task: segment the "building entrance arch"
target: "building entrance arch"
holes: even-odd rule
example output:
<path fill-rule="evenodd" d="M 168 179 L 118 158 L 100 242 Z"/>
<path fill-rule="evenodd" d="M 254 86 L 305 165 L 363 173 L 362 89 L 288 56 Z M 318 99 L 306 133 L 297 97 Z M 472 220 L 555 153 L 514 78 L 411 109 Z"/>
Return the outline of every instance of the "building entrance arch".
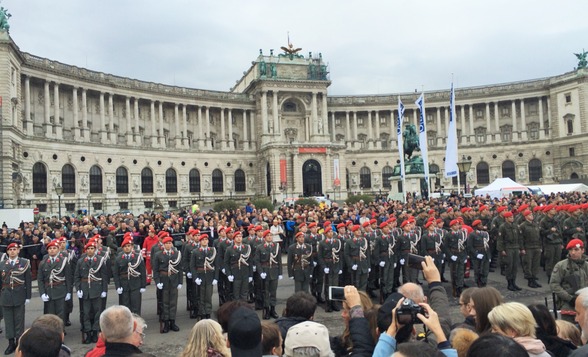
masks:
<path fill-rule="evenodd" d="M 302 166 L 303 186 L 303 192 L 304 196 L 323 196 L 322 185 L 322 175 L 321 166 L 319 162 L 311 159 L 306 161 Z"/>

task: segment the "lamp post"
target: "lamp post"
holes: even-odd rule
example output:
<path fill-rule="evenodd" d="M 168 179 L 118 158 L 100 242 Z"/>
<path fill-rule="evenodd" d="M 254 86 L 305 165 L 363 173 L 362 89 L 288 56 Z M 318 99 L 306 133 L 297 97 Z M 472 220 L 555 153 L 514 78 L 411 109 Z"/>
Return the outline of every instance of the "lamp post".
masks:
<path fill-rule="evenodd" d="M 58 196 L 58 209 L 59 219 L 61 219 L 61 196 L 63 193 L 63 188 L 60 183 L 55 186 L 55 191 Z"/>
<path fill-rule="evenodd" d="M 471 167 L 472 162 L 465 157 L 465 155 L 463 155 L 461 161 L 457 163 L 457 164 L 460 174 L 464 173 L 464 194 L 466 193 L 467 189 L 467 174 L 469 171 Z M 458 192 L 459 190 L 459 181 L 458 179 Z"/>
<path fill-rule="evenodd" d="M 87 214 L 88 218 L 91 214 L 91 207 L 90 209 L 91 201 L 91 194 L 88 194 L 87 198 L 88 202 Z"/>

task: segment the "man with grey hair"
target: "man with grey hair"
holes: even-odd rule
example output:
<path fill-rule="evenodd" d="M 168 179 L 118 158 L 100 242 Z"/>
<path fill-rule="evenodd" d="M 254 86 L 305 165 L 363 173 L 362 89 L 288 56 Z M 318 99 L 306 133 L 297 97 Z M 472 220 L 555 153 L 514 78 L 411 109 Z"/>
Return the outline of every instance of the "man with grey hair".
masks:
<path fill-rule="evenodd" d="M 142 338 L 142 333 L 143 326 L 138 326 L 138 320 L 134 318 L 132 313 L 126 306 L 114 305 L 104 310 L 100 316 L 100 326 L 106 347 L 104 356 L 126 356 L 145 355 L 137 346 L 137 339 L 135 335 L 138 330 Z"/>
<path fill-rule="evenodd" d="M 574 351 L 569 357 L 577 357 L 584 356 L 588 355 L 588 292 L 588 287 L 586 287 L 581 289 L 576 292 L 575 309 L 576 313 L 575 320 L 578 323 L 582 330 L 582 334 L 581 336 L 584 346 Z"/>

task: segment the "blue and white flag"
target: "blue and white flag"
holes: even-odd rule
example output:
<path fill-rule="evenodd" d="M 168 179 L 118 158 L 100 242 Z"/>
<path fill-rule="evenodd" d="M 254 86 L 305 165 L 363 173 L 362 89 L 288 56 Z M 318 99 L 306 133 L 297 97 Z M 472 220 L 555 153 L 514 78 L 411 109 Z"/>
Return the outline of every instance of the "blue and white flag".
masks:
<path fill-rule="evenodd" d="M 448 178 L 451 177 L 455 177 L 459 174 L 457 162 L 458 162 L 458 156 L 457 133 L 456 124 L 455 101 L 455 96 L 453 82 L 451 85 L 450 100 L 450 104 L 449 121 L 447 141 L 445 159 L 445 170 L 444 177 Z"/>
<path fill-rule="evenodd" d="M 428 188 L 429 178 L 429 172 L 428 155 L 427 144 L 428 146 L 425 119 L 425 111 L 424 94 L 422 94 L 415 103 L 418 107 L 420 112 L 419 127 L 419 145 L 423 161 L 425 178 Z"/>
<path fill-rule="evenodd" d="M 398 112 L 397 131 L 397 135 L 398 147 L 400 159 L 400 170 L 401 168 L 400 176 L 401 180 L 404 180 L 405 176 L 404 152 L 403 147 L 403 136 L 402 129 L 404 117 L 404 106 L 399 96 L 398 99 Z"/>

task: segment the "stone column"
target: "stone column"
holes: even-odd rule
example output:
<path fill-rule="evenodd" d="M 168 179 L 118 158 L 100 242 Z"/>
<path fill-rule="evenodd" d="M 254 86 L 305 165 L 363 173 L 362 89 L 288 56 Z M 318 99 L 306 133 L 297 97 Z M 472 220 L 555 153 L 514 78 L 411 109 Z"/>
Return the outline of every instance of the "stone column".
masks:
<path fill-rule="evenodd" d="M 133 107 L 134 112 L 135 126 L 134 135 L 135 143 L 137 146 L 141 146 L 143 138 L 142 139 L 140 128 L 139 104 L 139 99 L 135 97 L 134 99 L 133 97 Z"/>
<path fill-rule="evenodd" d="M 272 98 L 273 102 L 272 104 L 273 122 L 273 134 L 276 135 L 281 136 L 281 133 L 279 120 L 278 99 L 278 91 L 274 90 L 272 94 Z"/>
<path fill-rule="evenodd" d="M 204 123 L 203 120 L 204 120 L 202 116 L 202 106 L 196 106 L 197 110 L 198 130 L 198 149 L 203 149 L 207 147 L 206 142 L 207 142 L 206 138 L 203 134 Z"/>
<path fill-rule="evenodd" d="M 486 140 L 488 143 L 492 142 L 492 136 L 490 133 L 490 128 L 491 124 L 490 119 L 490 105 L 487 101 L 485 104 L 486 128 Z"/>
<path fill-rule="evenodd" d="M 242 123 L 243 121 L 243 150 L 249 150 L 250 148 L 250 143 L 249 138 L 248 127 L 247 110 L 243 108 L 242 114 L 243 118 Z"/>
<path fill-rule="evenodd" d="M 181 137 L 182 137 L 182 147 L 186 148 L 187 149 L 191 146 L 191 142 L 190 144 L 189 141 L 187 130 L 187 105 L 183 103 L 182 108 L 182 119 L 183 133 Z"/>
<path fill-rule="evenodd" d="M 250 114 L 250 145 L 249 143 L 250 149 L 254 150 L 255 149 L 256 141 L 256 127 L 255 122 L 256 116 L 254 111 L 253 110 Z"/>
<path fill-rule="evenodd" d="M 157 137 L 156 128 L 157 124 L 155 114 L 155 103 L 152 99 L 150 102 L 150 109 L 151 129 L 151 146 L 154 148 L 158 147 L 158 141 Z"/>
<path fill-rule="evenodd" d="M 367 113 L 368 114 L 367 119 L 368 132 L 367 147 L 369 149 L 373 149 L 373 144 L 374 140 L 373 133 L 372 112 L 371 109 L 370 111 L 369 109 Z"/>
<path fill-rule="evenodd" d="M 72 91 L 73 117 L 73 131 L 74 141 L 80 141 L 80 135 L 79 116 L 78 95 L 77 89 L 75 86 Z"/>
<path fill-rule="evenodd" d="M 461 136 L 466 139 L 467 140 L 462 142 L 467 142 L 468 134 L 466 130 L 465 108 L 465 105 L 460 105 L 460 120 Z"/>
<path fill-rule="evenodd" d="M 417 109 L 415 108 L 416 109 L 412 109 L 413 115 L 413 124 L 416 126 L 417 134 L 419 133 L 419 122 L 417 114 Z"/>
<path fill-rule="evenodd" d="M 335 119 L 335 112 L 331 112 L 330 132 L 330 140 L 332 143 L 336 142 L 336 138 Z"/>
<path fill-rule="evenodd" d="M 543 110 L 542 97 L 539 97 L 538 99 L 538 103 L 539 123 L 539 139 L 543 139 L 545 138 L 544 125 L 544 115 Z"/>
<path fill-rule="evenodd" d="M 375 112 L 375 141 L 375 145 L 374 145 L 376 149 L 380 149 L 381 147 L 380 128 L 380 123 L 379 112 L 377 109 Z"/>
<path fill-rule="evenodd" d="M 114 129 L 114 113 L 113 100 L 114 94 L 110 92 L 109 97 L 108 104 L 109 126 L 108 133 L 110 140 L 111 144 L 116 144 L 117 142 L 117 134 Z"/>
<path fill-rule="evenodd" d="M 469 135 L 472 136 L 474 135 L 474 118 L 473 105 L 470 105 L 469 108 Z"/>
<path fill-rule="evenodd" d="M 225 150 L 227 146 L 226 143 L 225 121 L 225 117 L 224 115 L 225 109 L 221 107 L 220 114 L 220 133 L 221 131 L 220 138 L 220 146 L 221 150 Z"/>
<path fill-rule="evenodd" d="M 165 138 L 166 139 L 164 134 L 163 117 L 163 102 L 161 101 L 160 100 L 158 108 L 159 120 L 159 136 L 158 134 L 159 140 L 159 144 L 161 148 L 165 148 L 167 145 Z"/>
<path fill-rule="evenodd" d="M 63 125 L 61 124 L 60 117 L 60 104 L 59 87 L 59 83 L 55 82 L 57 83 L 54 83 L 54 118 L 55 136 L 56 139 L 59 140 L 63 139 L 62 128 L 63 130 Z"/>
<path fill-rule="evenodd" d="M 354 131 L 352 142 L 352 147 L 356 144 L 354 143 L 358 140 L 358 136 L 357 119 L 357 113 L 355 110 L 353 113 L 353 133 Z"/>
<path fill-rule="evenodd" d="M 352 142 L 351 138 L 351 134 L 350 117 L 350 112 L 348 111 L 345 112 L 346 118 L 346 133 L 345 137 L 347 142 Z"/>
<path fill-rule="evenodd" d="M 521 118 L 521 139 L 525 141 L 527 140 L 527 131 L 528 133 L 526 122 L 525 104 L 524 99 L 520 100 Z"/>
<path fill-rule="evenodd" d="M 50 99 L 50 93 L 49 82 L 45 80 L 44 87 L 44 118 L 45 116 L 44 125 L 45 138 L 53 138 L 53 128 L 50 117 L 51 117 Z"/>
<path fill-rule="evenodd" d="M 441 109 L 442 108 L 438 107 L 436 109 L 436 123 L 437 137 L 440 137 L 441 135 L 441 115 L 440 111 Z"/>
<path fill-rule="evenodd" d="M 130 99 L 129 97 L 125 97 L 125 105 L 126 133 L 127 145 L 132 147 L 133 143 L 133 136 L 132 125 L 131 110 Z"/>
<path fill-rule="evenodd" d="M 91 136 L 90 129 L 89 131 L 88 124 L 88 119 L 87 98 L 87 89 L 83 88 L 85 89 L 82 89 L 82 124 L 81 133 L 83 137 L 83 141 L 88 142 L 90 142 Z"/>
<path fill-rule="evenodd" d="M 261 110 L 262 130 L 262 135 L 265 134 L 269 134 L 269 128 L 267 114 L 267 91 L 262 91 L 261 100 Z"/>
<path fill-rule="evenodd" d="M 318 112 L 317 103 L 317 93 L 313 91 L 312 95 L 311 110 L 311 127 L 312 125 L 311 137 L 315 135 L 319 134 L 318 129 L 318 125 L 317 110 Z"/>
<path fill-rule="evenodd" d="M 512 100 L 511 103 L 512 124 L 512 131 L 513 139 L 514 141 L 515 137 L 517 130 L 517 124 L 516 107 L 515 100 Z"/>
<path fill-rule="evenodd" d="M 30 104 L 31 100 L 30 87 L 30 78 L 27 74 L 25 77 L 25 96 L 24 100 L 25 100 L 24 106 L 25 114 L 25 118 L 26 132 L 28 136 L 34 136 L 34 123 L 31 117 L 31 108 Z"/>
<path fill-rule="evenodd" d="M 321 94 L 322 100 L 322 107 L 321 112 L 322 122 L 324 123 L 323 128 L 324 131 L 325 132 L 321 133 L 327 137 L 329 136 L 330 127 L 329 129 L 328 117 L 327 96 L 326 92 Z"/>
<path fill-rule="evenodd" d="M 445 127 L 445 136 L 448 137 L 449 129 L 449 115 L 450 115 L 449 111 L 449 107 L 445 107 L 445 121 L 444 119 Z M 457 127 L 457 118 L 453 118 L 456 122 L 456 129 Z"/>
<path fill-rule="evenodd" d="M 105 108 L 104 93 L 100 92 L 99 100 L 100 124 L 100 132 L 99 130 L 102 144 L 107 144 L 108 142 L 107 132 L 106 127 Z"/>
<path fill-rule="evenodd" d="M 212 149 L 212 140 L 211 136 L 210 119 L 210 107 L 207 106 L 206 109 L 205 113 L 206 127 L 207 136 L 208 140 L 206 142 L 206 146 L 208 150 Z"/>
<path fill-rule="evenodd" d="M 494 116 L 495 122 L 495 134 L 499 135 L 500 133 L 500 125 L 499 108 L 498 101 L 496 101 L 495 103 L 494 101 L 495 111 L 495 118 Z M 495 137 L 495 141 L 499 141 L 496 136 Z"/>
<path fill-rule="evenodd" d="M 175 148 L 182 148 L 181 137 L 179 122 L 179 110 L 178 103 L 174 103 L 174 127 L 175 131 L 174 140 L 174 144 Z"/>
<path fill-rule="evenodd" d="M 546 100 L 547 108 L 547 115 L 548 125 L 548 129 L 550 133 L 550 137 L 552 135 L 551 132 L 553 129 L 552 125 L 552 121 L 550 107 L 550 103 L 549 96 Z"/>
<path fill-rule="evenodd" d="M 232 114 L 232 109 L 228 108 L 228 146 L 227 144 L 228 149 L 230 149 L 234 150 L 235 148 L 233 136 Z"/>

